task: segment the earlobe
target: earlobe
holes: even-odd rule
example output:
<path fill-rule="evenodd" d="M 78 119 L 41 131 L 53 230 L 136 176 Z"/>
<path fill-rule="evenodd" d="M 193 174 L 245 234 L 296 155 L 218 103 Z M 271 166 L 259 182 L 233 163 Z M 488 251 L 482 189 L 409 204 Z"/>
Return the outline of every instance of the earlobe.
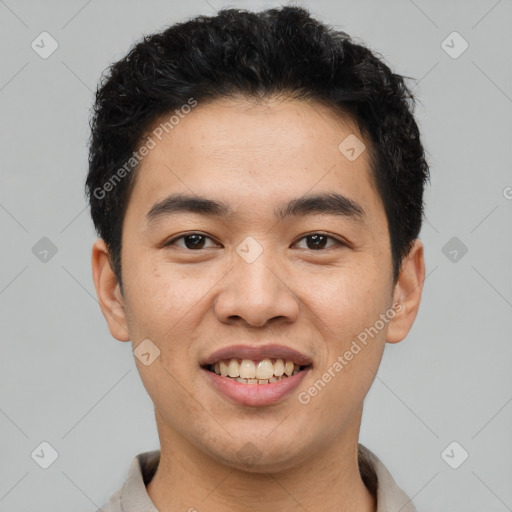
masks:
<path fill-rule="evenodd" d="M 395 311 L 395 315 L 389 324 L 386 339 L 388 343 L 396 343 L 401 341 L 406 337 L 410 330 L 418 313 L 425 276 L 425 272 L 424 251 L 423 244 L 420 239 L 416 239 L 408 255 L 403 259 L 400 274 L 393 293 L 393 305 L 398 304 L 393 308 Z"/>
<path fill-rule="evenodd" d="M 124 306 L 124 299 L 121 294 L 119 284 L 109 262 L 109 252 L 104 240 L 100 238 L 93 244 L 91 257 L 92 261 L 92 266 L 93 278 L 96 291 L 101 310 L 107 322 L 111 335 L 116 339 L 120 341 L 130 341 Z"/>

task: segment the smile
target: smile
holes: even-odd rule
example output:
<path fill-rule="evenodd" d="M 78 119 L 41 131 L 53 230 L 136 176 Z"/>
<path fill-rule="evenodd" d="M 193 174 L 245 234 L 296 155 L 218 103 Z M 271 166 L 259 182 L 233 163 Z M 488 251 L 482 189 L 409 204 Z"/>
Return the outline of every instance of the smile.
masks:
<path fill-rule="evenodd" d="M 238 405 L 258 407 L 276 404 L 292 394 L 312 369 L 313 361 L 311 357 L 293 348 L 281 344 L 249 345 L 242 344 L 222 347 L 200 361 L 201 374 L 214 392 L 231 403 Z"/>
<path fill-rule="evenodd" d="M 307 366 L 301 366 L 296 364 L 292 361 L 284 359 L 270 359 L 266 358 L 261 360 L 241 359 L 222 360 L 214 363 L 207 366 L 208 370 L 218 375 L 246 384 L 271 384 L 294 375 L 303 370 Z"/>

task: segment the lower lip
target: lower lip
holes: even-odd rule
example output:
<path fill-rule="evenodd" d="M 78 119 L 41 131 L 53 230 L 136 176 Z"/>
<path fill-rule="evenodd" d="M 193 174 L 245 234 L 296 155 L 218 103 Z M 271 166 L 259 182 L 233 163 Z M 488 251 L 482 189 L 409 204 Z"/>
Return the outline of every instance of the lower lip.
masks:
<path fill-rule="evenodd" d="M 270 405 L 278 402 L 297 388 L 312 367 L 308 367 L 294 375 L 284 378 L 274 383 L 262 384 L 247 384 L 241 383 L 229 378 L 221 376 L 204 368 L 202 369 L 215 389 L 236 403 L 248 406 L 257 406 L 255 407 Z"/>

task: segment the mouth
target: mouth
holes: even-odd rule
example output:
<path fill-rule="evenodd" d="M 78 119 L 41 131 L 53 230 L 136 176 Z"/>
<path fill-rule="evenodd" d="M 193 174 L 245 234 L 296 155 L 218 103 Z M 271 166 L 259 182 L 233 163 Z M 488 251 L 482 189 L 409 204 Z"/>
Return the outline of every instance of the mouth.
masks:
<path fill-rule="evenodd" d="M 280 345 L 251 346 L 243 345 L 238 345 L 224 348 L 216 351 L 207 358 L 200 362 L 202 373 L 212 388 L 222 396 L 232 402 L 240 405 L 256 407 L 267 406 L 280 402 L 290 395 L 302 382 L 313 366 L 312 359 L 294 349 Z"/>
<path fill-rule="evenodd" d="M 256 384 L 258 385 L 275 383 L 293 376 L 309 367 L 311 365 L 299 365 L 288 359 L 279 358 L 275 359 L 266 358 L 259 360 L 230 358 L 222 360 L 202 366 L 207 370 L 223 377 L 245 384 Z"/>

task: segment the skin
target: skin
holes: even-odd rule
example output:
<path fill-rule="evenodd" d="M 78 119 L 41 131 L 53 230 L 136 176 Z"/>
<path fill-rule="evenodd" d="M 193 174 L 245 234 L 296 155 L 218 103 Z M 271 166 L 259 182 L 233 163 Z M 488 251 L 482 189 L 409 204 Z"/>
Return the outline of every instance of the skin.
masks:
<path fill-rule="evenodd" d="M 134 358 L 142 381 L 153 402 L 161 446 L 160 467 L 146 490 L 160 512 L 195 509 L 213 512 L 240 510 L 252 512 L 268 510 L 347 511 L 375 512 L 376 502 L 364 485 L 358 470 L 357 446 L 364 399 L 377 372 L 386 342 L 395 344 L 405 338 L 417 316 L 425 274 L 423 246 L 419 238 L 402 264 L 399 279 L 393 284 L 389 234 L 383 205 L 371 178 L 367 150 L 351 162 L 337 150 L 341 141 L 351 133 L 363 140 L 355 124 L 322 106 L 294 100 L 255 102 L 242 98 L 199 104 L 144 159 L 124 218 L 122 260 L 123 295 L 108 261 L 108 251 L 102 239 L 96 241 L 92 250 L 93 277 L 100 305 L 113 337 L 137 345 L 149 338 L 161 352 L 149 367 Z M 298 389 L 273 406 L 250 407 L 232 403 L 210 386 L 198 362 L 219 348 L 241 343 L 257 345 L 279 342 L 313 358 L 313 367 Z M 359 203 L 366 213 L 365 225 L 348 218 L 325 214 L 287 218 L 277 223 L 273 213 L 276 206 L 305 194 L 336 191 Z M 178 191 L 229 203 L 235 213 L 232 218 L 220 220 L 195 213 L 179 213 L 149 225 L 144 218 L 153 204 Z M 398 302 L 402 308 L 306 406 L 298 401 L 297 394 L 311 387 L 363 331 Z M 237 247 L 248 235 L 257 240 L 264 252 L 251 264 L 236 254 Z M 193 231 L 207 236 L 202 249 L 187 248 L 184 238 L 165 248 L 164 242 Z M 249 442 L 256 447 L 258 458 L 251 466 L 243 465 L 237 453 Z M 319 233 L 333 236 L 317 251 L 306 236 Z M 348 245 L 336 245 L 337 238 Z"/>

